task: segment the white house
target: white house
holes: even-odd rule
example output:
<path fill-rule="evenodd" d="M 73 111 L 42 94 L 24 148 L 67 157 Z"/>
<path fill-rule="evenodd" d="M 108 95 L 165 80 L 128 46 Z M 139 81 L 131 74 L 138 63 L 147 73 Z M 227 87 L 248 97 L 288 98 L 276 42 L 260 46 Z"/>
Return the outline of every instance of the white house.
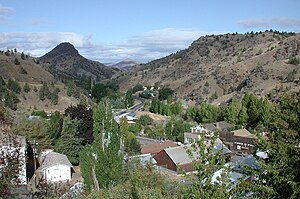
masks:
<path fill-rule="evenodd" d="M 122 114 L 114 117 L 115 121 L 118 123 L 120 123 L 120 119 L 123 117 L 126 117 L 127 119 L 127 123 L 129 124 L 133 124 L 137 122 L 135 122 L 136 120 L 136 114 L 133 112 L 126 112 Z"/>
<path fill-rule="evenodd" d="M 68 159 L 66 155 L 54 152 L 50 152 L 41 158 L 41 166 L 39 169 L 41 172 L 45 180 L 49 182 L 54 182 L 71 180 L 72 169 L 72 165 Z"/>

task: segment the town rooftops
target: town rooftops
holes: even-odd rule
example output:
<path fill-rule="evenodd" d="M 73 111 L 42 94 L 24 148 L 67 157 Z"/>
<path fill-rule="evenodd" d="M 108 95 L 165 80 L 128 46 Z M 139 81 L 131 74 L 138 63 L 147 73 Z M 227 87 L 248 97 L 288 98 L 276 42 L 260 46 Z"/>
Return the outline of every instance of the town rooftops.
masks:
<path fill-rule="evenodd" d="M 162 150 L 166 148 L 173 147 L 175 147 L 179 145 L 175 142 L 168 140 L 168 141 L 153 143 L 152 143 L 141 145 L 141 153 L 144 154 L 149 153 L 154 154 L 158 153 Z"/>
<path fill-rule="evenodd" d="M 202 125 L 207 129 L 211 131 L 222 131 L 227 130 L 233 127 L 234 126 L 229 123 L 225 121 L 218 121 L 220 122 L 210 123 L 206 123 Z"/>
<path fill-rule="evenodd" d="M 233 135 L 236 136 L 248 138 L 256 138 L 256 136 L 255 135 L 250 133 L 248 130 L 244 129 L 238 129 L 240 130 L 231 131 L 235 134 Z"/>
<path fill-rule="evenodd" d="M 41 166 L 41 168 L 45 168 L 50 167 L 56 165 L 63 165 L 67 166 L 72 167 L 72 165 L 68 159 L 66 155 L 54 152 L 51 152 L 46 155 L 42 157 Z"/>
<path fill-rule="evenodd" d="M 192 147 L 188 146 L 179 146 L 177 147 L 168 148 L 164 149 L 164 150 L 173 162 L 177 165 L 182 165 L 187 164 L 192 162 L 192 160 L 189 156 L 187 152 L 188 149 Z M 193 152 L 193 155 L 196 160 L 197 158 L 196 152 Z"/>

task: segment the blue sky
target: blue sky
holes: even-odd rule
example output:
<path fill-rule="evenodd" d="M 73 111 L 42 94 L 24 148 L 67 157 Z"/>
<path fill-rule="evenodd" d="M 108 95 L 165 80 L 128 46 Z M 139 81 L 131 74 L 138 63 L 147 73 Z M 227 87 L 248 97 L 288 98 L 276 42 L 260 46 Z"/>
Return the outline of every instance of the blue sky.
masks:
<path fill-rule="evenodd" d="M 49 51 L 61 42 L 67 41 L 73 43 L 80 53 L 88 58 L 105 63 L 117 62 L 127 58 L 132 58 L 144 62 L 159 58 L 188 47 L 193 41 L 205 34 L 216 34 L 237 32 L 242 33 L 250 31 L 257 31 L 271 28 L 282 31 L 300 32 L 300 0 L 287 0 L 283 1 L 273 0 L 253 0 L 249 1 L 241 0 L 224 1 L 178 0 L 118 0 L 88 0 L 84 1 L 74 0 L 29 0 L 25 1 L 15 0 L 4 1 L 0 0 L 0 49 L 16 48 L 34 56 L 40 56 Z"/>

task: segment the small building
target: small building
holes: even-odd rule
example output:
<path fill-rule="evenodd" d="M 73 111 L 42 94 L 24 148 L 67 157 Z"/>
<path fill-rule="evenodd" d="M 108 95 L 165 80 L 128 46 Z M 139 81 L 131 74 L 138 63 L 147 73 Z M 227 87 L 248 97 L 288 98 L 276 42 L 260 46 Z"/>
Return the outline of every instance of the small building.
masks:
<path fill-rule="evenodd" d="M 234 127 L 233 125 L 225 121 L 218 121 L 220 122 L 211 123 L 207 123 L 203 124 L 203 127 L 211 131 L 215 132 L 219 132 L 228 131 Z"/>
<path fill-rule="evenodd" d="M 41 158 L 41 166 L 38 170 L 42 173 L 43 178 L 49 182 L 53 182 L 66 181 L 71 180 L 72 174 L 72 165 L 68 159 L 66 155 L 54 152 L 50 152 Z"/>
<path fill-rule="evenodd" d="M 193 171 L 192 160 L 189 156 L 187 152 L 188 148 L 190 148 L 190 146 L 180 146 L 176 147 L 168 148 L 164 149 L 154 156 L 154 158 L 156 161 L 158 166 L 161 166 L 174 171 L 177 172 L 181 170 L 183 170 L 187 172 Z M 196 158 L 196 152 L 195 154 L 195 160 Z"/>
<path fill-rule="evenodd" d="M 225 145 L 230 148 L 230 150 L 237 152 L 250 153 L 252 153 L 254 149 L 254 145 L 257 139 L 257 137 L 253 134 L 251 134 L 248 130 L 244 129 L 240 129 L 238 130 L 237 130 L 229 132 L 221 132 L 219 135 L 220 139 L 224 142 Z"/>
<path fill-rule="evenodd" d="M 164 149 L 172 147 L 175 147 L 179 145 L 175 142 L 168 140 L 166 141 L 162 141 L 154 143 L 150 143 L 142 145 L 141 146 L 141 154 L 146 154 L 151 153 L 149 154 L 154 155 L 158 153 Z"/>
<path fill-rule="evenodd" d="M 127 122 L 128 124 L 132 124 L 136 123 L 136 113 L 135 113 L 131 111 L 132 112 L 126 112 L 120 115 L 114 117 L 115 121 L 118 123 L 120 123 L 120 119 L 123 117 L 126 117 L 127 118 Z"/>

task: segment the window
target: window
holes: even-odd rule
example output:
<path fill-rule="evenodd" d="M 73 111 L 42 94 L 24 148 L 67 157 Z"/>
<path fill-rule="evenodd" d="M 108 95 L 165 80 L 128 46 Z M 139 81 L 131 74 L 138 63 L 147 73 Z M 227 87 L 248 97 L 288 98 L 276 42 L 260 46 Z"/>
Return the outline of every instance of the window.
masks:
<path fill-rule="evenodd" d="M 48 174 L 50 174 L 50 170 L 48 170 Z"/>
<path fill-rule="evenodd" d="M 237 150 L 241 150 L 241 146 L 239 145 L 237 145 Z"/>

